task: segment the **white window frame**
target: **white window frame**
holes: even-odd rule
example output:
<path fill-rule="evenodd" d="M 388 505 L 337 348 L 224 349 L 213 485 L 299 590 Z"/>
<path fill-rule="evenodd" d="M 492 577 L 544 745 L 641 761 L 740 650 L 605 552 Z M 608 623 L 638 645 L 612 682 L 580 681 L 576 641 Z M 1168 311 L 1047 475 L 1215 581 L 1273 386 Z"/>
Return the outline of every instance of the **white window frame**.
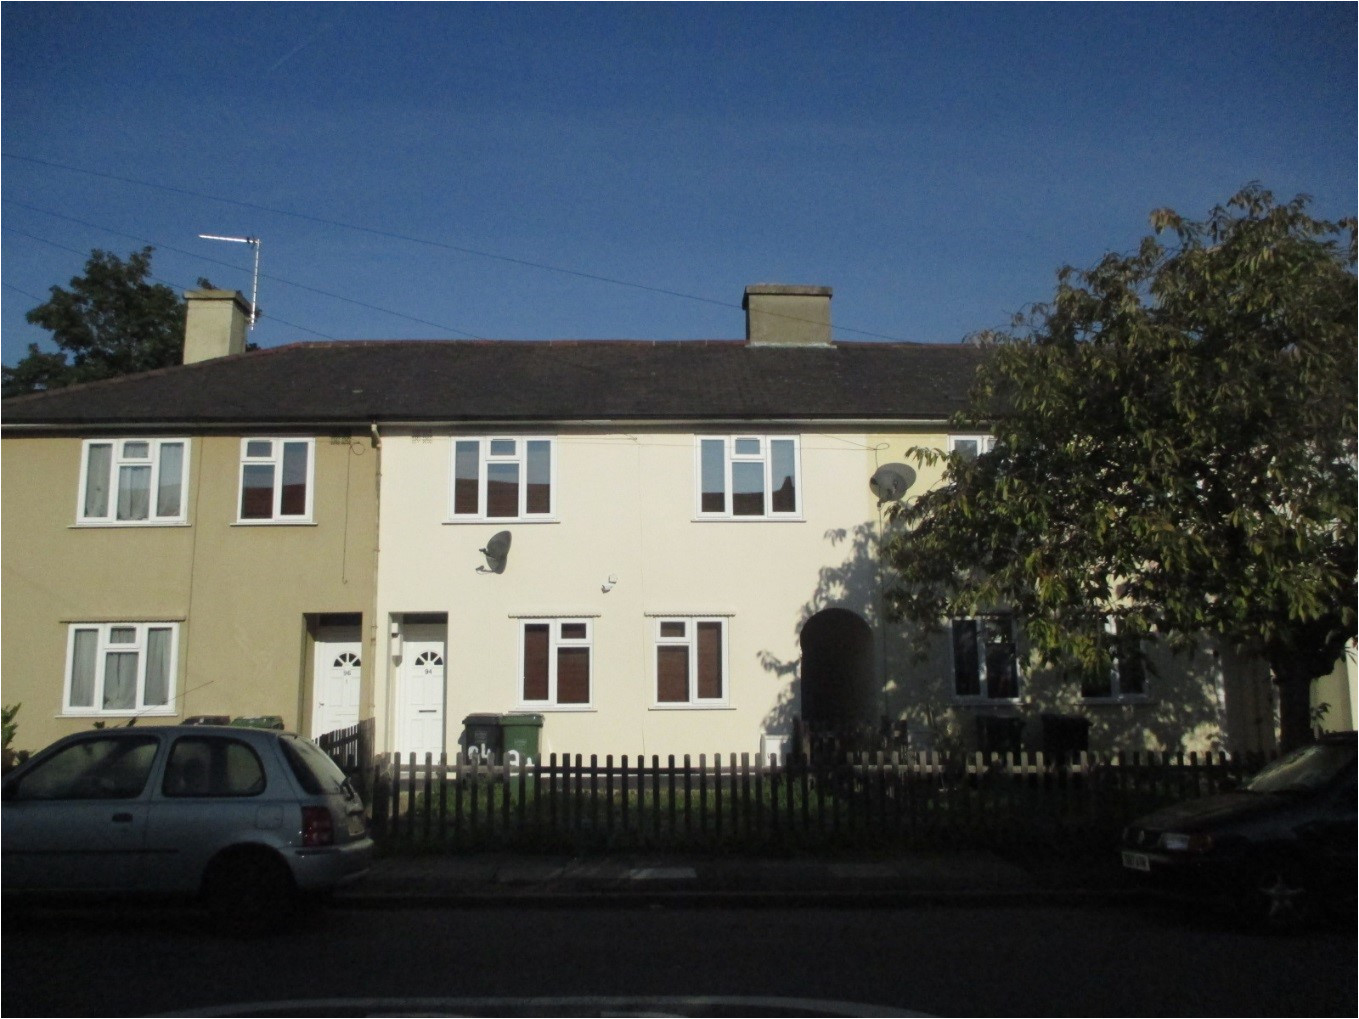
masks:
<path fill-rule="evenodd" d="M 82 443 L 76 514 L 77 524 L 83 526 L 109 526 L 128 527 L 181 525 L 187 523 L 187 512 L 191 445 L 188 438 L 119 437 L 86 439 Z M 121 519 L 117 517 L 119 498 L 120 466 L 150 466 L 148 498 L 148 516 L 144 519 Z M 159 487 L 164 447 L 178 445 L 182 448 L 179 509 L 176 513 L 166 514 L 159 513 Z M 86 514 L 86 506 L 90 483 L 90 455 L 92 448 L 107 445 L 110 449 L 109 476 L 107 480 L 105 512 L 101 515 Z M 144 458 L 127 456 L 127 446 L 131 443 L 146 443 L 149 455 Z"/>
<path fill-rule="evenodd" d="M 61 714 L 66 716 L 89 717 L 171 716 L 176 714 L 176 700 L 179 624 L 171 621 L 137 622 L 120 621 L 99 623 L 73 623 L 69 625 Z M 134 705 L 127 708 L 103 708 L 106 679 L 107 658 L 110 653 L 134 653 L 138 656 Z M 166 703 L 151 705 L 145 704 L 147 660 L 149 633 L 153 630 L 169 630 L 170 645 L 166 669 Z M 94 632 L 96 636 L 93 684 L 90 705 L 72 704 L 77 633 Z M 114 629 L 133 629 L 134 641 L 114 643 L 111 638 Z"/>
<path fill-rule="evenodd" d="M 237 524 L 251 526 L 257 525 L 272 526 L 295 524 L 312 524 L 313 518 L 316 459 L 316 446 L 314 437 L 290 436 L 248 436 L 242 437 L 236 508 Z M 304 511 L 300 514 L 286 514 L 282 513 L 284 447 L 288 444 L 304 444 L 307 451 L 307 470 Z M 274 468 L 271 516 L 267 517 L 244 517 L 243 512 L 246 470 L 248 466 L 268 464 Z M 269 455 L 249 455 L 250 444 L 264 442 L 271 443 Z"/>
<path fill-rule="evenodd" d="M 557 441 L 555 436 L 539 435 L 501 435 L 469 436 L 455 435 L 450 444 L 448 497 L 446 523 L 519 521 L 524 523 L 537 522 L 554 522 L 558 521 Z M 487 511 L 490 468 L 497 464 L 514 464 L 519 469 L 518 503 L 515 515 L 489 515 Z M 528 446 L 530 442 L 546 444 L 548 449 L 548 479 L 549 512 L 528 512 Z M 457 457 L 459 443 L 477 443 L 477 504 L 474 512 L 457 511 Z M 513 452 L 493 452 L 493 443 L 514 443 Z"/>
<path fill-rule="evenodd" d="M 518 709 L 542 711 L 594 711 L 596 685 L 595 656 L 593 647 L 594 621 L 587 617 L 521 617 L 518 629 L 518 661 L 516 697 Z M 548 698 L 544 700 L 529 700 L 524 697 L 526 661 L 525 640 L 527 628 L 533 625 L 548 625 Z M 589 696 L 587 702 L 558 703 L 558 650 L 584 647 L 589 652 Z M 562 627 L 566 625 L 584 625 L 586 635 L 582 638 L 562 637 Z"/>
<path fill-rule="evenodd" d="M 953 700 L 957 702 L 987 704 L 1016 704 L 1022 702 L 1025 678 L 1022 666 L 1015 617 L 1010 613 L 998 612 L 966 617 L 956 617 L 949 620 L 949 657 L 950 665 L 949 680 Z M 1016 691 L 1015 695 L 1010 697 L 992 696 L 988 694 L 987 686 L 985 622 L 990 620 L 1003 620 L 1007 622 L 1014 656 L 1013 661 Z M 956 641 L 954 625 L 962 622 L 974 622 L 978 624 L 976 638 L 977 642 L 976 653 L 978 694 L 958 693 L 958 667 Z"/>
<path fill-rule="evenodd" d="M 695 436 L 695 518 L 703 520 L 746 521 L 803 520 L 803 485 L 800 436 L 780 434 L 735 433 L 726 435 L 705 434 Z M 736 464 L 760 463 L 763 467 L 764 511 L 759 514 L 737 514 L 734 510 L 734 477 Z M 793 510 L 773 510 L 772 503 L 774 490 L 772 442 L 791 442 L 793 460 L 794 506 Z M 703 506 L 704 487 L 703 460 L 704 443 L 721 442 L 723 455 L 723 510 L 705 510 Z M 736 444 L 751 441 L 760 443 L 758 453 L 738 452 Z"/>
<path fill-rule="evenodd" d="M 730 620 L 727 616 L 671 614 L 656 616 L 652 621 L 651 682 L 652 708 L 656 710 L 704 710 L 730 707 L 731 675 L 729 666 Z M 698 696 L 699 666 L 698 643 L 698 624 L 717 624 L 721 627 L 719 652 L 722 686 L 722 695 L 716 698 L 702 698 Z M 680 646 L 688 648 L 688 698 L 685 702 L 659 700 L 660 668 L 660 648 Z M 662 636 L 663 625 L 670 623 L 684 623 L 686 628 L 684 636 Z"/>
<path fill-rule="evenodd" d="M 975 442 L 977 446 L 977 456 L 988 454 L 994 449 L 995 439 L 993 435 L 985 433 L 961 433 L 949 435 L 949 453 L 964 453 L 958 448 L 961 443 Z"/>
<path fill-rule="evenodd" d="M 1148 685 L 1150 678 L 1144 657 L 1141 664 L 1142 678 L 1142 690 L 1124 692 L 1121 687 L 1122 674 L 1124 670 L 1124 657 L 1121 653 L 1117 624 L 1113 618 L 1105 618 L 1104 630 L 1113 645 L 1110 656 L 1109 681 L 1110 692 L 1106 694 L 1092 694 L 1088 695 L 1084 692 L 1082 680 L 1081 698 L 1083 702 L 1095 704 L 1126 703 L 1137 703 L 1149 701 Z M 1140 646 L 1146 641 L 1139 641 Z"/>

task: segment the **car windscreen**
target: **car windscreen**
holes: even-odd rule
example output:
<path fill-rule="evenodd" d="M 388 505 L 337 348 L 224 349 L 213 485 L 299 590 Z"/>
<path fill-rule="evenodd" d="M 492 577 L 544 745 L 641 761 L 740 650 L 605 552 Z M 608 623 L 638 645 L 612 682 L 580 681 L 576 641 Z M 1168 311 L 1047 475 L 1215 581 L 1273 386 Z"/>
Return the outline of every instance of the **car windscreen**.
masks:
<path fill-rule="evenodd" d="M 306 792 L 315 795 L 342 792 L 347 780 L 343 772 L 328 755 L 310 740 L 289 734 L 279 736 L 279 744 L 295 777 Z"/>
<path fill-rule="evenodd" d="M 1344 771 L 1355 769 L 1356 747 L 1354 743 L 1316 743 L 1295 751 L 1266 767 L 1243 787 L 1255 793 L 1308 792 L 1322 788 Z"/>

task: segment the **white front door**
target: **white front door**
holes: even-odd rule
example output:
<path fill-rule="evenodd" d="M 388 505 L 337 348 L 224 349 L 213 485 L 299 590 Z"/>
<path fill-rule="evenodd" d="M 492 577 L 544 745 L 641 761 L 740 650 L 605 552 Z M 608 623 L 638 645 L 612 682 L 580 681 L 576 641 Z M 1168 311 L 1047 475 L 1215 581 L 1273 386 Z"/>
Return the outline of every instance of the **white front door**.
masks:
<path fill-rule="evenodd" d="M 314 666 L 312 729 L 312 738 L 357 724 L 359 719 L 362 644 L 357 626 L 322 630 L 315 645 Z"/>
<path fill-rule="evenodd" d="M 403 755 L 416 754 L 421 761 L 427 752 L 436 759 L 444 752 L 445 658 L 444 627 L 435 625 L 407 625 L 404 631 L 399 702 L 399 724 L 397 730 L 397 751 Z"/>

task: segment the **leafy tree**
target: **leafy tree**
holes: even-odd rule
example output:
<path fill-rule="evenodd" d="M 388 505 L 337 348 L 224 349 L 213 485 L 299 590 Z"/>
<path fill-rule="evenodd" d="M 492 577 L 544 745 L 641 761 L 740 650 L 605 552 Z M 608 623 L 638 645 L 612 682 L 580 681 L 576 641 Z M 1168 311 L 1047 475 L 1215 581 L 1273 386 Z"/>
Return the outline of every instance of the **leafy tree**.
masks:
<path fill-rule="evenodd" d="M 27 312 L 27 320 L 51 332 L 59 351 L 47 353 L 30 343 L 27 355 L 14 366 L 3 368 L 3 395 L 39 391 L 177 364 L 181 362 L 186 306 L 176 291 L 167 286 L 148 282 L 153 248 L 146 247 L 123 260 L 106 251 L 93 249 L 81 276 L 71 278 L 68 289 L 53 285 L 47 302 Z"/>
<path fill-rule="evenodd" d="M 974 458 L 917 449 L 921 462 L 945 462 L 943 484 L 897 512 L 900 528 L 883 552 L 898 574 L 888 604 L 896 615 L 936 629 L 944 619 L 1001 607 L 1013 608 L 1043 663 L 1072 670 L 1107 669 L 1116 650 L 1153 633 L 1182 648 L 1208 634 L 1267 660 L 1280 695 L 1282 740 L 1286 748 L 1308 740 L 1310 682 L 1333 669 L 1356 630 L 1356 301 L 1354 219 L 1331 223 L 1309 217 L 1307 197 L 1278 205 L 1270 193 L 1252 184 L 1198 223 L 1160 209 L 1136 254 L 1109 254 L 1089 270 L 1062 269 L 1053 301 L 1016 318 L 1010 330 L 978 337 L 992 350 L 961 424 L 994 433 L 994 451 Z"/>

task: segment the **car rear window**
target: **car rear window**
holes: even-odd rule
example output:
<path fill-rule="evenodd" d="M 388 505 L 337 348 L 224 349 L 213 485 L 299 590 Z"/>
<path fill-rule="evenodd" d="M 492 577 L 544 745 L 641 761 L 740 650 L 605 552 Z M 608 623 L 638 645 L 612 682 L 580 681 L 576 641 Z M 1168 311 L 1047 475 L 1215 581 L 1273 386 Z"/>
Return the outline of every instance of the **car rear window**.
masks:
<path fill-rule="evenodd" d="M 279 737 L 279 744 L 295 777 L 306 792 L 315 795 L 342 791 L 347 779 L 343 772 L 328 755 L 312 742 L 304 738 L 288 734 Z"/>
<path fill-rule="evenodd" d="M 1248 791 L 1261 793 L 1280 792 L 1309 792 L 1326 786 L 1345 771 L 1353 773 L 1356 757 L 1355 743 L 1318 743 L 1299 749 L 1268 766 L 1245 785 Z"/>

